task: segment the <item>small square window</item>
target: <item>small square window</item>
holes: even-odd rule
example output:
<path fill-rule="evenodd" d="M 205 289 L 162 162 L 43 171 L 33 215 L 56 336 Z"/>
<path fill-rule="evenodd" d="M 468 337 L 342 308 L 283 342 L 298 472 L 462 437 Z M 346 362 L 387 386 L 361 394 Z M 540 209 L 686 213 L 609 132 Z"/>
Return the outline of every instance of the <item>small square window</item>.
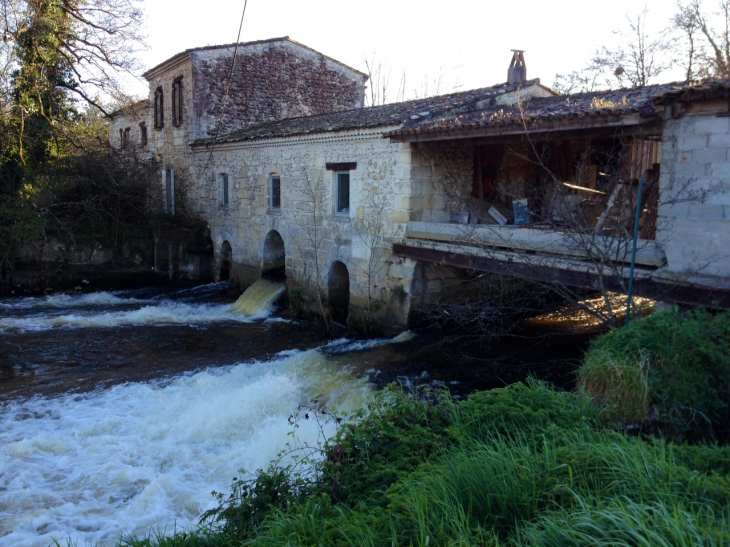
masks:
<path fill-rule="evenodd" d="M 270 208 L 277 210 L 281 208 L 281 176 L 271 176 L 270 181 Z"/>
<path fill-rule="evenodd" d="M 227 174 L 220 174 L 220 198 L 219 202 L 220 206 L 225 207 L 229 206 L 229 179 Z"/>
<path fill-rule="evenodd" d="M 350 211 L 350 175 L 349 170 L 345 172 L 335 172 L 335 214 L 342 215 L 349 215 Z"/>

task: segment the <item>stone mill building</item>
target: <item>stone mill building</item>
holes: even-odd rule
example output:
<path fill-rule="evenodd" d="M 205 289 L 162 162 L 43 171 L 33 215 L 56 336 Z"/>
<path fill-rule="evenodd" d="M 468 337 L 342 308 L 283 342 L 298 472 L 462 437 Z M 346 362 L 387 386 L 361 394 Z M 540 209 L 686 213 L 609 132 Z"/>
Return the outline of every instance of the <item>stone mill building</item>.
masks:
<path fill-rule="evenodd" d="M 243 288 L 270 271 L 285 271 L 288 287 L 306 303 L 321 295 L 336 317 L 406 328 L 419 305 L 454 291 L 461 279 L 479 271 L 624 293 L 628 276 L 634 276 L 635 294 L 659 299 L 730 306 L 730 84 L 726 81 L 686 82 L 563 96 L 527 76 L 523 52 L 514 51 L 506 82 L 479 89 L 379 106 L 363 107 L 367 75 L 285 37 L 248 43 L 189 49 L 146 71 L 150 97 L 121 111 L 111 120 L 111 138 L 118 146 L 135 146 L 161 159 L 160 185 L 166 214 L 174 215 L 182 203 L 206 224 L 218 279 L 228 277 Z M 157 235 L 157 271 L 194 274 L 194 247 L 182 235 Z M 639 239 L 632 254 L 634 225 Z"/>

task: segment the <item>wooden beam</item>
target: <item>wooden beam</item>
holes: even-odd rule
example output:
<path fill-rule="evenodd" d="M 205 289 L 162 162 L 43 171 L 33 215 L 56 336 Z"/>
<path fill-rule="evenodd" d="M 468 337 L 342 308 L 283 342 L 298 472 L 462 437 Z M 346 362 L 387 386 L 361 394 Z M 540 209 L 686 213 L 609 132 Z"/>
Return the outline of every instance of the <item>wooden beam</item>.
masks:
<path fill-rule="evenodd" d="M 537 282 L 548 283 L 555 283 L 592 290 L 599 290 L 597 275 L 583 271 L 570 270 L 542 265 L 535 265 L 514 261 L 501 260 L 400 244 L 393 244 L 393 251 L 395 255 L 426 262 L 522 278 Z M 655 300 L 711 307 L 730 308 L 730 291 L 725 290 L 686 285 L 651 279 L 638 279 L 634 285 L 634 294 Z M 607 276 L 602 278 L 603 288 L 610 292 L 622 293 L 624 290 L 620 278 Z"/>

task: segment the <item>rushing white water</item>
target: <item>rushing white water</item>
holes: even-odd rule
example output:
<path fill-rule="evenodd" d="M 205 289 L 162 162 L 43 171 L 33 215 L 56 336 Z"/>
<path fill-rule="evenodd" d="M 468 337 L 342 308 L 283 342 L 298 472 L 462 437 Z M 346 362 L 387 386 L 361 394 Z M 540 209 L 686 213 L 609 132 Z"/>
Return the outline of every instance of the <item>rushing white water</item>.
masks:
<path fill-rule="evenodd" d="M 58 328 L 74 328 L 115 327 L 137 325 L 162 325 L 177 324 L 192 325 L 231 321 L 246 322 L 268 318 L 274 312 L 273 303 L 285 289 L 285 284 L 259 280 L 246 291 L 234 305 L 224 304 L 188 303 L 170 300 L 159 302 L 154 300 L 119 296 L 108 292 L 94 293 L 78 296 L 61 295 L 37 298 L 27 298 L 3 304 L 7 309 L 56 308 L 64 310 L 71 308 L 75 312 L 60 315 L 48 313 L 0 317 L 0 332 L 17 332 L 40 331 Z M 133 309 L 114 309 L 122 304 Z M 192 290 L 180 291 L 180 297 L 186 292 L 194 294 Z"/>
<path fill-rule="evenodd" d="M 147 305 L 137 309 L 117 311 L 102 311 L 84 310 L 77 313 L 54 316 L 49 315 L 0 318 L 0 332 L 29 331 L 39 331 L 57 328 L 78 328 L 111 327 L 138 325 L 152 325 L 179 324 L 192 325 L 205 323 L 229 321 L 245 322 L 266 317 L 266 312 L 254 317 L 250 317 L 233 313 L 231 304 L 192 304 L 169 302 L 155 305 Z"/>
<path fill-rule="evenodd" d="M 95 292 L 91 293 L 76 295 L 70 294 L 62 294 L 38 297 L 30 297 L 8 300 L 4 302 L 0 302 L 0 309 L 19 309 L 44 308 L 48 307 L 53 308 L 85 307 L 88 306 L 109 306 L 139 304 L 146 303 L 147 299 L 140 299 L 129 297 L 121 297 L 114 293 L 108 292 Z"/>
<path fill-rule="evenodd" d="M 82 545 L 116 540 L 121 532 L 143 534 L 151 530 L 194 525 L 200 513 L 214 505 L 211 490 L 226 491 L 241 467 L 251 472 L 264 467 L 291 441 L 288 417 L 300 404 L 319 399 L 320 404 L 334 405 L 343 410 L 358 408 L 369 393 L 368 384 L 326 356 L 327 346 L 321 350 L 283 352 L 273 361 L 244 363 L 222 369 L 209 370 L 163 382 L 119 385 L 106 391 L 51 399 L 39 398 L 5 404 L 0 415 L 0 546 L 46 546 L 54 539 L 70 538 Z M 302 420 L 297 431 L 298 437 L 313 444 L 321 433 L 313 420 Z M 336 343 L 338 354 L 347 349 L 347 342 Z M 331 433 L 335 424 L 325 424 L 326 433 Z"/>

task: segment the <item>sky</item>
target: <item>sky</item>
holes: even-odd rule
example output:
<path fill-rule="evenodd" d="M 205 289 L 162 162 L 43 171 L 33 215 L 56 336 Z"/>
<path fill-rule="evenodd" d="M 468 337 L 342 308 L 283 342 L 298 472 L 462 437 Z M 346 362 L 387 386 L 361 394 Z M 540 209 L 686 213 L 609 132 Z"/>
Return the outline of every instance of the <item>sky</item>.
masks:
<path fill-rule="evenodd" d="M 405 70 L 409 96 L 440 78 L 440 93 L 488 86 L 505 81 L 513 49 L 524 49 L 528 78 L 540 78 L 543 84 L 551 85 L 556 73 L 565 73 L 584 67 L 598 45 L 617 43 L 612 31 L 627 27 L 626 15 L 636 13 L 646 5 L 649 14 L 648 25 L 658 30 L 665 27 L 674 11 L 672 0 L 613 0 L 609 3 L 595 0 L 523 0 L 519 1 L 469 0 L 366 0 L 248 0 L 240 41 L 247 41 L 286 36 L 366 73 L 365 59 L 374 59 L 390 73 L 392 90 Z M 138 55 L 145 68 L 149 68 L 188 48 L 236 42 L 244 0 L 144 0 L 141 5 L 146 15 L 147 50 Z M 147 96 L 147 86 L 140 73 L 129 80 L 129 93 Z M 680 73 L 667 73 L 660 80 L 682 79 Z"/>

